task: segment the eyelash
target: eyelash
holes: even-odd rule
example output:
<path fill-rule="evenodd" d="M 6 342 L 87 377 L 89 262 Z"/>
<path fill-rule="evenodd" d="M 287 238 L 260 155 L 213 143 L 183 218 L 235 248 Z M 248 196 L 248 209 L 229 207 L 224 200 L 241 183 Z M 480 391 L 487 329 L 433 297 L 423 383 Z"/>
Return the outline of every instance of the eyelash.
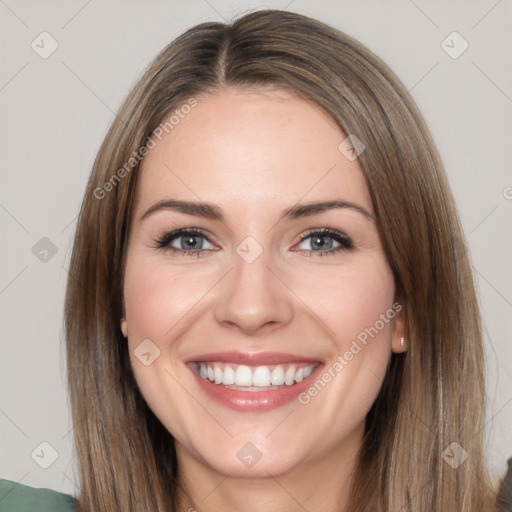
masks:
<path fill-rule="evenodd" d="M 154 244 L 154 248 L 161 250 L 168 251 L 185 256 L 202 257 L 212 249 L 189 250 L 179 249 L 168 245 L 176 238 L 187 235 L 198 235 L 204 237 L 208 242 L 212 243 L 201 229 L 195 228 L 188 228 L 165 233 L 157 237 Z M 300 237 L 299 244 L 305 240 L 312 237 L 313 235 L 328 236 L 332 238 L 341 245 L 339 247 L 325 251 L 316 251 L 303 249 L 299 251 L 301 255 L 311 257 L 314 255 L 319 256 L 332 255 L 340 251 L 346 250 L 350 250 L 354 248 L 352 240 L 346 235 L 336 230 L 329 228 L 323 228 L 319 229 L 312 229 Z"/>

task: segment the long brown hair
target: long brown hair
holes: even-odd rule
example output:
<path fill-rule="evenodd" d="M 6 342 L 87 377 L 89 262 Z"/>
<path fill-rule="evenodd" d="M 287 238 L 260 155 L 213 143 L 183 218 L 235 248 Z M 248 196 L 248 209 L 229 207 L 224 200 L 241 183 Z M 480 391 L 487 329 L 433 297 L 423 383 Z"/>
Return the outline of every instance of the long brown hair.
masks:
<path fill-rule="evenodd" d="M 123 104 L 97 155 L 84 197 L 75 236 L 65 303 L 68 380 L 80 485 L 79 501 L 82 512 L 173 511 L 180 477 L 172 437 L 148 408 L 138 389 L 131 370 L 127 344 L 121 333 L 123 275 L 132 206 L 141 156 L 160 122 L 191 99 L 227 87 L 259 87 L 269 85 L 285 89 L 324 108 L 345 134 L 353 134 L 366 145 L 358 159 L 370 191 L 383 245 L 395 278 L 397 298 L 404 307 L 408 345 L 407 355 L 393 355 L 380 393 L 368 416 L 348 510 L 379 512 L 450 512 L 491 510 L 495 499 L 484 464 L 481 435 L 484 425 L 484 369 L 480 319 L 465 242 L 440 159 L 422 117 L 404 86 L 381 60 L 348 35 L 307 17 L 285 11 L 265 10 L 246 15 L 230 24 L 204 23 L 191 28 L 165 48 L 150 66 Z"/>

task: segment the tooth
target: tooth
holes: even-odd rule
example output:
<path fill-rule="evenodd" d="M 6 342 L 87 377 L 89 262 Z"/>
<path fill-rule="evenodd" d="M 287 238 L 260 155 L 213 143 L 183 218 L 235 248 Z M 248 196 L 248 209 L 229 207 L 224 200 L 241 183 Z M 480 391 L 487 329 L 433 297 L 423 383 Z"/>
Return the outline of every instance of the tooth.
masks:
<path fill-rule="evenodd" d="M 238 386 L 252 386 L 252 373 L 251 369 L 247 366 L 243 365 L 239 365 L 236 370 L 235 377 L 235 384 Z"/>
<path fill-rule="evenodd" d="M 313 372 L 315 368 L 315 363 L 297 369 L 297 365 L 291 364 L 286 372 L 281 364 L 271 369 L 267 366 L 261 366 L 254 368 L 244 365 L 237 366 L 235 371 L 232 366 L 224 364 L 224 371 L 218 363 L 199 363 L 198 373 L 201 377 L 217 384 L 223 384 L 227 386 L 253 387 L 255 389 L 259 387 L 278 387 L 284 384 L 290 386 L 300 382 L 310 376 Z"/>
<path fill-rule="evenodd" d="M 223 378 L 222 383 L 225 385 L 231 385 L 235 384 L 235 373 L 231 366 L 225 366 L 223 374 Z"/>
<path fill-rule="evenodd" d="M 310 376 L 314 369 L 314 364 L 311 364 L 303 369 L 303 374 L 304 378 L 306 378 Z"/>
<path fill-rule="evenodd" d="M 222 383 L 223 379 L 223 373 L 220 367 L 216 364 L 214 366 L 214 378 L 215 384 L 219 384 Z"/>
<path fill-rule="evenodd" d="M 291 365 L 288 369 L 285 376 L 285 384 L 289 386 L 293 385 L 294 384 L 295 370 L 295 365 Z"/>
<path fill-rule="evenodd" d="M 276 367 L 275 367 L 271 375 L 271 381 L 272 385 L 283 385 L 285 381 L 285 374 L 282 366 L 280 365 Z"/>
<path fill-rule="evenodd" d="M 237 386 L 230 386 L 229 389 L 245 391 L 252 392 L 261 392 L 262 388 L 261 387 L 253 386 L 245 386 L 241 387 Z M 269 386 L 264 389 L 268 391 L 272 391 L 278 389 L 280 388 L 277 386 Z"/>
<path fill-rule="evenodd" d="M 252 378 L 252 386 L 258 386 L 263 387 L 270 386 L 271 380 L 270 370 L 265 366 L 260 366 L 255 369 Z"/>

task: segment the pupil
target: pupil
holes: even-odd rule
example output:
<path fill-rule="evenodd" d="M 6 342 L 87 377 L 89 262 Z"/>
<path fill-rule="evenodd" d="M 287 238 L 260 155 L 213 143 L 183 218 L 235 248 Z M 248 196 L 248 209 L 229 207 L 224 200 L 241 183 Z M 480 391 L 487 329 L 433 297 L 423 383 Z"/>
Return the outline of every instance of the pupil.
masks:
<path fill-rule="evenodd" d="M 313 249 L 331 248 L 332 246 L 332 239 L 328 236 L 318 236 L 314 238 L 313 237 L 311 244 Z M 330 239 L 327 242 L 326 239 Z"/>
<path fill-rule="evenodd" d="M 188 249 L 192 248 L 192 249 L 196 248 L 197 245 L 199 245 L 197 241 L 197 235 L 190 235 L 185 238 L 183 238 L 182 247 L 184 249 Z M 189 246 L 186 245 L 189 244 Z"/>

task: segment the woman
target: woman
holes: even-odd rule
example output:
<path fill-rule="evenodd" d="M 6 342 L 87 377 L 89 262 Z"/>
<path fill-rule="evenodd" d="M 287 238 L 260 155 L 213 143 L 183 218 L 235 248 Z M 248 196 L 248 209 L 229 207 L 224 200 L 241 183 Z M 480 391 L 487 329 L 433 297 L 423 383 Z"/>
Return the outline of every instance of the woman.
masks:
<path fill-rule="evenodd" d="M 426 126 L 403 85 L 381 61 L 353 39 L 314 20 L 292 13 L 270 10 L 248 14 L 231 25 L 208 23 L 193 27 L 163 50 L 128 96 L 101 147 L 88 184 L 76 232 L 66 298 L 68 376 L 81 489 L 76 506 L 83 511 L 187 510 L 478 511 L 495 510 L 497 500 L 486 471 L 482 449 L 484 389 L 481 327 L 466 247 L 442 166 Z"/>

